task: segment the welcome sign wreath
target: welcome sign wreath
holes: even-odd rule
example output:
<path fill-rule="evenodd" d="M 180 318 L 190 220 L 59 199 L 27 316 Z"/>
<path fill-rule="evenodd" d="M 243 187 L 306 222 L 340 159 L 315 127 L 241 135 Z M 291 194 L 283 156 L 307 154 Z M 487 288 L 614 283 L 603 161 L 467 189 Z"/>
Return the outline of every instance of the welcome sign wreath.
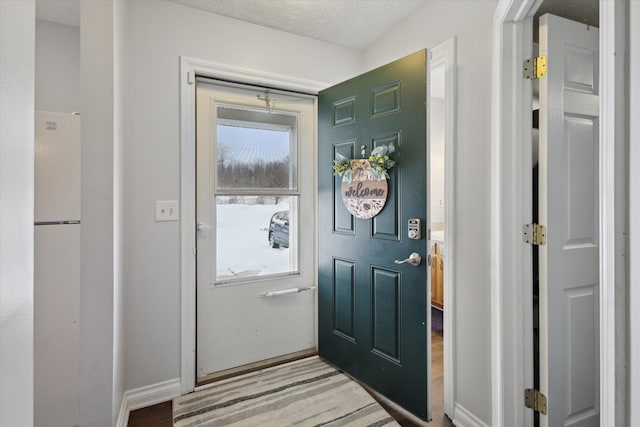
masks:
<path fill-rule="evenodd" d="M 388 156 L 396 150 L 392 143 L 387 146 L 381 146 L 374 149 L 368 159 L 349 159 L 337 152 L 333 164 L 334 175 L 342 177 L 341 189 L 343 202 L 348 211 L 357 218 L 368 219 L 377 215 L 383 208 L 387 199 L 388 188 L 386 179 L 390 177 L 387 171 L 397 163 Z"/>

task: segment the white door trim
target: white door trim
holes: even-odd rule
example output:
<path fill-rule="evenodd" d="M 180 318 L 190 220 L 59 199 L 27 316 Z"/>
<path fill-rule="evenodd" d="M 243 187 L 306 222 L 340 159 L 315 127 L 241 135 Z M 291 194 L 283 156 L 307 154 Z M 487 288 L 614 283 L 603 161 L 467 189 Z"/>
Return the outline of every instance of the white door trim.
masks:
<path fill-rule="evenodd" d="M 522 402 L 523 388 L 532 386 L 532 340 L 527 338 L 532 335 L 532 304 L 525 304 L 527 295 L 532 294 L 531 265 L 531 249 L 521 243 L 520 227 L 531 220 L 531 174 L 520 172 L 531 170 L 531 83 L 521 78 L 520 66 L 525 57 L 532 54 L 532 10 L 536 10 L 541 0 L 502 0 L 497 6 L 494 18 L 492 101 L 491 205 L 492 213 L 491 236 L 491 308 L 492 396 L 492 425 L 496 427 L 513 425 L 532 426 L 532 416 L 526 416 Z M 528 188 L 528 196 L 523 193 Z M 523 286 L 512 286 L 517 283 Z"/>
<path fill-rule="evenodd" d="M 521 226 L 531 220 L 531 117 L 531 83 L 521 78 L 522 61 L 532 53 L 532 17 L 543 0 L 500 0 L 494 16 L 492 103 L 492 175 L 491 190 L 492 228 L 491 232 L 492 394 L 492 425 L 497 427 L 513 425 L 532 426 L 532 415 L 523 407 L 523 389 L 532 385 L 531 270 L 531 249 L 522 243 Z M 600 217 L 600 375 L 601 425 L 624 425 L 625 404 L 616 410 L 616 387 L 624 396 L 624 339 L 616 338 L 616 331 L 624 330 L 624 286 L 621 282 L 616 291 L 615 282 L 623 280 L 624 265 L 616 267 L 616 231 L 620 237 L 616 215 L 624 200 L 615 197 L 616 168 L 625 167 L 615 150 L 625 143 L 619 126 L 615 122 L 616 115 L 624 118 L 623 76 L 620 71 L 623 63 L 624 22 L 621 18 L 626 2 L 600 0 L 600 121 L 599 207 Z M 616 148 L 616 133 L 619 138 Z"/>
<path fill-rule="evenodd" d="M 443 344 L 444 388 L 444 412 L 453 419 L 455 398 L 454 380 L 455 370 L 453 369 L 455 349 L 455 270 L 455 250 L 456 228 L 455 224 L 456 212 L 455 174 L 456 120 L 456 70 L 457 66 L 456 51 L 456 38 L 452 37 L 430 50 L 431 54 L 429 69 L 439 66 L 445 67 L 444 85 L 445 117 L 444 131 L 445 137 L 445 165 L 444 170 L 445 194 L 446 200 L 445 204 L 444 255 L 445 262 L 444 269 L 445 284 L 444 289 L 444 300 L 446 304 L 443 321 L 446 328 L 443 334 L 445 338 Z"/>
<path fill-rule="evenodd" d="M 600 319 L 600 425 L 626 426 L 626 328 L 626 294 L 625 290 L 626 276 L 625 258 L 615 247 L 624 248 L 626 244 L 623 231 L 625 227 L 626 188 L 625 119 L 625 86 L 623 70 L 625 66 L 624 43 L 625 35 L 626 9 L 624 2 L 599 0 L 600 24 L 600 85 L 601 89 L 600 104 L 600 147 L 599 158 L 600 206 L 600 293 L 599 297 Z"/>
<path fill-rule="evenodd" d="M 312 94 L 316 94 L 322 89 L 330 85 L 327 83 L 253 70 L 187 57 L 180 57 L 180 137 L 181 169 L 180 173 L 181 247 L 181 348 L 180 387 L 182 395 L 194 391 L 196 372 L 196 311 L 195 218 L 196 187 L 195 182 L 195 161 L 196 157 L 195 146 L 195 75 L 248 84 L 258 85 Z"/>

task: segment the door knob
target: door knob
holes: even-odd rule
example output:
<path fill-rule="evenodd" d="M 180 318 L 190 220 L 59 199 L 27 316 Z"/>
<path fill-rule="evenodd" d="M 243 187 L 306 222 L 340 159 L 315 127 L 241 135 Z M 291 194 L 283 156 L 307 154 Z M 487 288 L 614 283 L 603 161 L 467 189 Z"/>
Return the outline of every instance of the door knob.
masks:
<path fill-rule="evenodd" d="M 421 264 L 422 257 L 418 253 L 414 252 L 410 254 L 410 256 L 406 259 L 401 261 L 397 260 L 393 261 L 397 264 L 409 263 L 410 264 L 417 267 Z"/>

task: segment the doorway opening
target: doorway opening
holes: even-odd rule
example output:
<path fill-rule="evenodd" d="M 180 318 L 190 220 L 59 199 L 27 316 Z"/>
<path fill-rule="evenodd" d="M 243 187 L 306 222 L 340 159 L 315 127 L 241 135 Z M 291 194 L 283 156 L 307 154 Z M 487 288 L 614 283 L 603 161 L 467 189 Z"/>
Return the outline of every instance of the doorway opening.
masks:
<path fill-rule="evenodd" d="M 544 225 L 546 241 L 534 241 L 532 246 L 533 358 L 533 389 L 541 392 L 547 400 L 546 408 L 538 407 L 533 412 L 533 426 L 545 426 L 568 422 L 599 422 L 598 302 L 599 286 L 598 252 L 599 248 L 598 177 L 599 138 L 598 25 L 598 7 L 574 9 L 565 7 L 554 0 L 545 0 L 533 18 L 533 56 L 544 56 L 548 65 L 547 74 L 532 82 L 532 156 L 533 164 L 532 187 L 532 223 Z"/>
<path fill-rule="evenodd" d="M 313 143 L 315 126 L 315 97 L 275 90 L 196 78 L 196 246 L 197 384 L 202 384 L 240 370 L 251 370 L 255 365 L 264 366 L 263 362 L 300 357 L 315 351 L 315 295 L 314 276 L 315 246 L 313 213 L 314 207 L 314 176 L 297 172 L 313 169 L 315 148 Z"/>
<path fill-rule="evenodd" d="M 453 358 L 454 351 L 455 273 L 454 239 L 455 235 L 455 171 L 454 167 L 455 147 L 455 111 L 456 41 L 455 37 L 431 49 L 431 60 L 429 70 L 429 185 L 428 190 L 429 222 L 429 258 L 428 262 L 431 296 L 429 305 L 431 331 L 431 382 L 431 419 L 449 425 L 449 420 L 454 418 L 454 406 L 455 398 L 452 385 L 454 381 Z"/>
<path fill-rule="evenodd" d="M 533 413 L 524 406 L 520 391 L 533 386 L 532 263 L 531 246 L 523 243 L 523 224 L 531 224 L 532 212 L 532 160 L 531 89 L 530 82 L 522 78 L 522 63 L 533 56 L 533 17 L 542 1 L 524 0 L 498 6 L 495 16 L 494 49 L 495 58 L 493 106 L 492 187 L 493 236 L 492 245 L 492 317 L 493 401 L 492 420 L 495 425 L 533 425 Z M 619 313 L 624 311 L 624 290 L 614 287 L 614 278 L 624 277 L 623 271 L 615 264 L 618 232 L 624 229 L 621 211 L 624 201 L 623 192 L 616 191 L 615 183 L 624 186 L 624 181 L 618 181 L 620 169 L 624 170 L 624 162 L 617 150 L 624 146 L 624 141 L 616 139 L 622 122 L 615 118 L 624 115 L 624 83 L 619 77 L 624 64 L 619 54 L 623 46 L 619 35 L 624 32 L 624 3 L 598 1 L 600 36 L 596 37 L 595 48 L 577 50 L 580 54 L 600 49 L 600 53 L 580 63 L 592 62 L 594 71 L 592 86 L 597 87 L 599 98 L 592 110 L 599 114 L 594 131 L 586 132 L 595 143 L 592 173 L 597 183 L 593 206 L 575 225 L 582 223 L 591 215 L 600 220 L 593 235 L 597 240 L 597 257 L 586 270 L 599 269 L 593 282 L 599 289 L 591 292 L 593 302 L 582 307 L 592 311 L 594 304 L 597 320 L 593 325 L 597 344 L 580 362 L 587 366 L 594 357 L 599 371 L 597 388 L 596 407 L 600 425 L 617 425 L 616 420 L 624 420 L 624 401 L 615 399 L 622 387 L 624 342 L 615 339 L 616 329 L 624 326 Z M 590 113 L 571 117 L 570 124 L 579 128 L 596 116 Z M 590 242 L 573 240 L 565 247 L 589 246 Z M 578 401 L 591 392 L 581 393 L 588 388 L 580 388 Z M 563 185 L 557 180 L 551 180 L 557 188 Z M 545 313 L 540 309 L 541 324 Z M 569 57 L 575 66 L 577 58 Z M 582 291 L 571 295 L 582 297 Z M 563 70 L 556 61 L 555 69 Z M 561 355 L 553 358 L 557 361 L 563 359 Z M 565 69 L 567 76 L 576 77 Z M 544 255 L 540 249 L 540 263 Z M 581 92 L 589 93 L 585 86 Z M 555 325 L 553 329 L 566 329 Z M 589 316 L 593 320 L 593 310 Z M 582 84 L 586 81 L 573 81 Z"/>
<path fill-rule="evenodd" d="M 195 174 L 196 152 L 195 106 L 196 102 L 196 75 L 226 81 L 241 81 L 247 84 L 293 91 L 298 93 L 317 94 L 325 85 L 321 83 L 279 75 L 259 76 L 259 73 L 208 62 L 192 58 L 182 57 L 181 62 L 181 174 L 181 192 L 180 209 L 182 214 L 181 233 L 181 311 L 182 315 L 181 354 L 181 394 L 194 391 L 196 379 L 196 269 L 194 253 L 196 242 L 196 190 Z M 450 417 L 454 416 L 454 374 L 453 353 L 455 338 L 454 315 L 453 310 L 455 305 L 453 244 L 445 248 L 445 255 L 449 260 L 444 265 L 444 274 L 447 279 L 447 285 L 444 289 L 444 298 L 449 307 L 444 313 L 447 339 L 443 342 L 444 394 L 444 410 Z M 444 58 L 445 63 L 446 119 L 446 129 L 447 153 L 452 153 L 455 133 L 455 37 L 432 49 L 432 59 L 435 64 L 439 58 Z M 455 195 L 454 174 L 454 156 L 448 154 L 446 170 L 449 177 L 445 182 L 447 200 L 445 239 L 453 239 Z M 314 166 L 310 175 L 316 176 L 316 167 Z M 317 106 L 313 110 L 317 115 Z M 313 146 L 317 143 L 314 137 Z"/>
<path fill-rule="evenodd" d="M 181 385 L 180 393 L 185 394 L 193 391 L 196 386 L 197 371 L 196 367 L 197 347 L 197 305 L 196 286 L 197 282 L 196 255 L 197 240 L 196 201 L 196 162 L 198 157 L 196 151 L 196 77 L 212 79 L 226 83 L 228 87 L 238 87 L 228 82 L 238 81 L 261 88 L 259 92 L 254 92 L 249 96 L 257 109 L 267 110 L 265 98 L 267 88 L 279 88 L 279 90 L 269 89 L 274 98 L 287 98 L 286 91 L 295 93 L 297 98 L 311 99 L 311 115 L 315 118 L 316 104 L 314 95 L 323 87 L 323 83 L 293 77 L 272 74 L 265 76 L 255 71 L 218 64 L 182 56 L 180 60 L 181 124 L 181 191 L 180 208 L 182 220 L 181 225 Z M 309 256 L 293 264 L 298 273 L 291 276 L 274 274 L 262 281 L 262 285 L 274 284 L 281 278 L 297 278 L 311 276 L 306 284 L 288 283 L 286 289 L 279 287 L 258 292 L 249 285 L 238 283 L 226 285 L 216 285 L 214 280 L 210 284 L 217 293 L 225 292 L 224 289 L 234 289 L 247 294 L 245 299 L 248 304 L 255 304 L 259 300 L 272 305 L 278 305 L 278 299 L 259 298 L 261 294 L 273 291 L 307 287 L 315 275 L 314 250 L 312 246 Z M 305 175 L 311 182 L 298 181 L 301 199 L 304 194 L 308 200 L 304 202 L 300 199 L 300 207 L 305 203 L 311 203 L 312 209 L 315 204 L 314 186 L 315 167 L 313 161 L 309 170 L 314 172 Z M 301 102 L 297 102 L 286 111 L 300 119 Z M 315 152 L 316 138 L 313 133 L 305 142 L 304 147 Z M 314 292 L 310 290 L 293 296 L 315 297 Z M 265 230 L 264 241 L 267 248 L 271 243 Z M 315 223 L 307 225 L 313 234 L 315 231 Z M 315 332 L 312 326 L 312 334 L 309 340 L 315 342 Z M 312 319 L 315 319 L 315 301 L 312 306 Z M 205 231 L 210 223 L 203 223 L 201 228 Z M 279 109 L 270 103 L 270 107 L 275 113 Z M 303 265 L 306 259 L 311 262 L 311 267 Z M 245 314 L 248 310 L 245 303 L 241 307 Z M 287 257 L 287 270 L 292 265 Z M 298 157 L 307 155 L 298 151 Z M 305 216 L 313 221 L 313 215 Z M 312 186 L 310 190 L 303 185 Z M 238 105 L 232 102 L 228 105 Z"/>
<path fill-rule="evenodd" d="M 431 319 L 431 394 L 431 416 L 434 421 L 447 423 L 444 405 L 444 340 L 450 338 L 445 332 L 445 326 L 450 326 L 444 320 L 449 305 L 445 305 L 445 293 L 448 277 L 444 274 L 447 258 L 445 254 L 445 230 L 453 224 L 447 224 L 445 205 L 449 198 L 445 190 L 446 173 L 446 148 L 446 124 L 447 118 L 446 101 L 447 97 L 445 79 L 447 64 L 443 56 L 432 57 L 429 72 L 429 161 L 429 181 L 428 196 L 430 229 L 429 254 L 428 264 L 431 295 L 429 307 Z"/>

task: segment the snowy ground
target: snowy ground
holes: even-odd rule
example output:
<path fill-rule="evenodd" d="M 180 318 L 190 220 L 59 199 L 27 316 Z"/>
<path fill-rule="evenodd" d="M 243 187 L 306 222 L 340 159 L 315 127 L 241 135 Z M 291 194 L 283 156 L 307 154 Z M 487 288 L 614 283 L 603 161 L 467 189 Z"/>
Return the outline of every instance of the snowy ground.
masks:
<path fill-rule="evenodd" d="M 277 211 L 289 210 L 289 201 L 285 200 L 277 205 L 272 204 L 260 205 L 234 204 L 217 205 L 217 281 L 233 278 L 282 273 L 290 271 L 296 267 L 290 265 L 290 248 L 271 248 L 268 241 L 268 229 L 271 216 Z"/>

